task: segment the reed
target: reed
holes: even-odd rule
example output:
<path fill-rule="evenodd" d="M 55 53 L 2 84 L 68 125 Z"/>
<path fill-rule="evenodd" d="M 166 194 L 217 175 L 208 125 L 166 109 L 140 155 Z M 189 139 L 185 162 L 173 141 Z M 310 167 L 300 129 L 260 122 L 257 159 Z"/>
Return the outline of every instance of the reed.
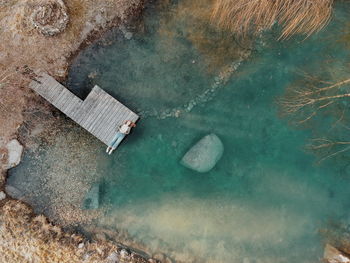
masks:
<path fill-rule="evenodd" d="M 264 30 L 269 29 L 276 23 L 282 27 L 282 32 L 279 39 L 285 39 L 296 34 L 303 34 L 309 36 L 323 28 L 331 20 L 333 0 L 213 0 L 212 21 L 220 27 L 230 30 L 238 34 L 244 35 L 249 33 L 256 34 Z"/>

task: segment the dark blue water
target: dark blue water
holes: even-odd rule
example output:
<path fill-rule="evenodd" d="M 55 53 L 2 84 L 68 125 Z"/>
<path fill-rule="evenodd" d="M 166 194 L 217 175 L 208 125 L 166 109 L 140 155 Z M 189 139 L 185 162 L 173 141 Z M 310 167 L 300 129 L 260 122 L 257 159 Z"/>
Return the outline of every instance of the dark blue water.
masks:
<path fill-rule="evenodd" d="M 138 125 L 111 157 L 105 156 L 102 148 L 98 167 L 101 204 L 109 209 L 95 224 L 99 226 L 125 230 L 136 242 L 143 242 L 152 252 L 165 251 L 170 257 L 181 262 L 318 262 L 322 257 L 324 241 L 318 231 L 327 227 L 328 220 L 349 220 L 349 178 L 345 171 L 349 160 L 346 155 L 317 164 L 320 157 L 305 149 L 310 139 L 328 132 L 329 123 L 321 117 L 300 129 L 288 124 L 287 120 L 279 117 L 279 107 L 276 101 L 283 95 L 286 88 L 302 78 L 301 71 L 313 74 L 325 74 L 334 80 L 345 77 L 340 69 L 349 62 L 349 51 L 344 43 L 339 40 L 347 29 L 349 5 L 338 5 L 335 18 L 325 30 L 305 40 L 299 37 L 283 42 L 275 41 L 278 32 L 273 32 L 253 41 L 238 40 L 227 32 L 219 33 L 210 27 L 207 16 L 195 16 L 187 11 L 200 12 L 203 6 L 182 2 L 160 8 L 152 4 L 146 9 L 143 21 L 130 28 L 111 32 L 101 41 L 81 52 L 71 68 L 68 86 L 83 98 L 96 83 L 142 116 Z M 192 145 L 208 133 L 215 133 L 224 143 L 223 157 L 211 171 L 202 174 L 183 167 L 180 163 L 181 158 Z M 23 166 L 13 172 L 13 185 L 23 172 Z M 332 121 L 335 117 L 330 114 L 327 118 Z"/>

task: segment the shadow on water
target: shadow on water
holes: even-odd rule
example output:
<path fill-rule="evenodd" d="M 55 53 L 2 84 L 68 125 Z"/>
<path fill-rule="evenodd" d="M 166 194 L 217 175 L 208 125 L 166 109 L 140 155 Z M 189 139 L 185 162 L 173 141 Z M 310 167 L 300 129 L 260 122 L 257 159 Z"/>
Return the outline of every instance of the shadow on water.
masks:
<path fill-rule="evenodd" d="M 350 6 L 344 4 L 337 7 L 335 19 L 325 30 L 303 41 L 299 38 L 277 43 L 272 35 L 257 39 L 252 53 L 252 40 L 245 40 L 238 43 L 231 34 L 215 31 L 208 23 L 209 16 L 205 3 L 199 5 L 197 1 L 179 1 L 161 8 L 153 4 L 146 9 L 143 21 L 128 27 L 112 31 L 102 40 L 81 52 L 71 68 L 67 85 L 80 96 L 85 96 L 93 85 L 97 84 L 143 116 L 137 126 L 111 158 L 98 152 L 98 169 L 93 173 L 99 185 L 99 205 L 108 210 L 95 221 L 95 226 L 127 231 L 132 240 L 144 243 L 151 252 L 163 251 L 178 262 L 315 262 L 322 257 L 322 241 L 318 231 L 326 227 L 329 218 L 340 221 L 348 218 L 348 177 L 340 177 L 349 158 L 342 159 L 343 164 L 328 162 L 315 166 L 316 157 L 304 149 L 307 142 L 314 134 L 314 127 L 295 129 L 279 118 L 276 99 L 282 95 L 286 87 L 298 80 L 300 69 L 317 73 L 320 65 L 329 59 L 347 61 L 350 55 L 342 42 L 334 41 L 341 38 Z M 183 167 L 179 163 L 185 152 L 201 138 L 208 133 L 215 133 L 224 144 L 224 155 L 211 171 L 201 174 Z M 46 154 L 35 164 L 26 162 L 12 172 L 8 183 L 19 187 L 18 182 L 27 167 L 33 167 L 26 177 L 34 177 L 34 169 L 44 169 L 44 165 L 51 157 Z M 91 171 L 78 165 L 77 170 L 82 169 L 86 178 L 90 178 Z M 68 157 L 56 155 L 57 160 L 63 162 Z"/>

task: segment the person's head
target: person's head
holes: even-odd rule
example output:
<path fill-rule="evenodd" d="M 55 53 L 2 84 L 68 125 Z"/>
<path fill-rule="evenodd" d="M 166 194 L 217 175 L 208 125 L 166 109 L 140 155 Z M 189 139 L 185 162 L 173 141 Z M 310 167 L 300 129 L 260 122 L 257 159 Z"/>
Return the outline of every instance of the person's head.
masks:
<path fill-rule="evenodd" d="M 126 125 L 128 125 L 130 127 L 135 127 L 136 126 L 135 123 L 129 120 L 127 122 L 126 120 Z"/>

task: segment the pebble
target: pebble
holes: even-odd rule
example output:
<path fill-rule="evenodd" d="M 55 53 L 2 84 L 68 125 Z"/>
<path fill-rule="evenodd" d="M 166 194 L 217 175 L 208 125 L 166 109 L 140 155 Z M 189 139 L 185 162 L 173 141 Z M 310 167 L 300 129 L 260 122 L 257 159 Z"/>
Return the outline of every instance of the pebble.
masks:
<path fill-rule="evenodd" d="M 153 258 L 162 262 L 165 260 L 165 255 L 161 253 L 157 253 L 153 255 L 152 258 Z"/>
<path fill-rule="evenodd" d="M 127 252 L 125 249 L 122 249 L 120 252 L 120 256 L 123 258 L 128 258 L 129 256 L 128 250 Z"/>
<path fill-rule="evenodd" d="M 0 191 L 0 201 L 5 199 L 6 198 L 6 194 L 2 191 Z"/>
<path fill-rule="evenodd" d="M 114 263 L 118 262 L 118 253 L 116 252 L 112 252 L 107 258 L 107 262 L 110 263 Z"/>

